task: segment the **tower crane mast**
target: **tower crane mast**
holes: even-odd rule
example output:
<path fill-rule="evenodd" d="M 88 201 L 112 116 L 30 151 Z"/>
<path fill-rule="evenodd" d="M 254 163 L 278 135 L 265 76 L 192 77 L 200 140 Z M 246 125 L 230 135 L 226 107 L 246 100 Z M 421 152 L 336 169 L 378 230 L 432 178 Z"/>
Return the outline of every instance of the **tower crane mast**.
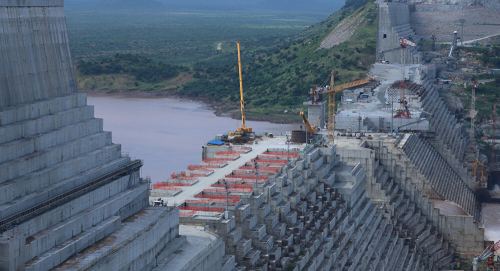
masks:
<path fill-rule="evenodd" d="M 495 166 L 495 143 L 496 133 L 495 129 L 496 115 L 496 102 L 495 102 L 493 110 L 493 114 L 492 133 L 492 139 L 491 152 L 491 156 L 490 171 L 493 171 Z"/>
<path fill-rule="evenodd" d="M 400 39 L 401 53 L 401 62 L 402 68 L 401 66 L 402 74 L 402 79 L 400 87 L 400 97 L 399 102 L 401 106 L 394 118 L 403 117 L 409 119 L 410 119 L 410 116 L 405 95 L 406 89 L 407 88 L 406 81 L 406 50 L 407 46 L 416 46 L 416 44 L 411 41 L 407 39 L 402 38 Z"/>

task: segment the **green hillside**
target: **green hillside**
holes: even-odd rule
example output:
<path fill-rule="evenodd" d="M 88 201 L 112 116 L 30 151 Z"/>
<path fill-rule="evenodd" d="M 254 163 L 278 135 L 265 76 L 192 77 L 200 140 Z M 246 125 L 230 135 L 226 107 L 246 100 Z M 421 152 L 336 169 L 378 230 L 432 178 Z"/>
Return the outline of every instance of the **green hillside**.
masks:
<path fill-rule="evenodd" d="M 298 111 L 303 109 L 302 103 L 306 98 L 310 85 L 322 83 L 332 70 L 336 69 L 336 83 L 338 84 L 363 78 L 369 69 L 370 65 L 375 62 L 376 40 L 376 20 L 377 12 L 375 4 L 364 0 L 348 0 L 343 8 L 326 19 L 294 36 L 287 38 L 286 42 L 276 47 L 255 46 L 255 42 L 245 42 L 246 37 L 242 37 L 243 81 L 247 114 L 248 119 L 255 119 L 286 122 L 299 120 Z M 236 46 L 227 44 L 225 52 L 189 65 L 189 67 L 167 65 L 134 55 L 120 54 L 100 60 L 80 61 L 77 68 L 77 81 L 79 89 L 90 91 L 127 91 L 131 90 L 162 91 L 215 102 L 221 105 L 219 112 L 233 114 L 236 118 L 239 114 L 239 82 Z M 151 71 L 153 76 L 146 76 Z"/>
<path fill-rule="evenodd" d="M 351 5 L 344 8 L 319 24 L 314 26 L 300 34 L 288 43 L 266 54 L 251 48 L 246 48 L 242 43 L 243 80 L 246 104 L 251 116 L 257 113 L 266 115 L 296 108 L 305 100 L 309 87 L 313 84 L 320 84 L 334 68 L 337 72 L 336 83 L 347 82 L 364 77 L 371 64 L 375 62 L 376 40 L 376 6 L 372 3 L 367 3 L 356 9 L 356 5 L 363 4 L 358 1 L 348 1 Z M 184 95 L 205 97 L 237 106 L 239 99 L 239 91 L 237 61 L 236 51 L 233 56 L 225 56 L 198 63 L 193 67 L 197 79 L 186 84 L 178 93 Z M 351 22 L 353 26 L 344 32 L 354 33 L 345 42 L 327 49 L 320 49 L 322 42 L 340 25 Z"/>

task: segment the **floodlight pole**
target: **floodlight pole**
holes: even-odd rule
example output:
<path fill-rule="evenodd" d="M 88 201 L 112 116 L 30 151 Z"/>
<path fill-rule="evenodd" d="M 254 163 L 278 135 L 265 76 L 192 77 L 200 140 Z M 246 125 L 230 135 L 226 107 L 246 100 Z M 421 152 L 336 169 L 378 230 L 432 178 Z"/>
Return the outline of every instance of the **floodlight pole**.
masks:
<path fill-rule="evenodd" d="M 257 191 L 258 185 L 258 166 L 257 161 L 254 161 L 255 173 L 256 177 L 255 178 L 255 191 Z"/>
<path fill-rule="evenodd" d="M 286 135 L 287 149 L 287 167 L 288 169 L 289 159 L 289 146 L 290 140 L 288 135 Z M 307 147 L 307 143 L 306 141 L 306 145 Z"/>
<path fill-rule="evenodd" d="M 227 184 L 225 179 L 223 179 L 223 181 L 226 191 L 225 190 L 226 198 L 226 205 L 225 218 L 226 220 L 229 219 L 228 204 L 228 192 L 229 194 L 228 184 Z"/>

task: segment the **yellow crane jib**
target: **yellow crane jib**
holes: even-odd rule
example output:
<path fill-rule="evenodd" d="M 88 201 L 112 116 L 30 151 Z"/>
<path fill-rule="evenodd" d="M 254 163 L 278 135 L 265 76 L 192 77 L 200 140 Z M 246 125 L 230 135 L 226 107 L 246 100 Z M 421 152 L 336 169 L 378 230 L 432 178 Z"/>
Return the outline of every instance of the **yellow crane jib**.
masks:
<path fill-rule="evenodd" d="M 369 75 L 367 79 L 363 79 L 348 83 L 337 86 L 334 86 L 334 70 L 332 70 L 330 77 L 331 81 L 330 85 L 330 89 L 322 94 L 329 94 L 329 116 L 328 123 L 329 121 L 328 128 L 328 138 L 334 145 L 334 140 L 335 118 L 335 93 L 340 92 L 346 89 L 366 84 L 377 79 Z"/>
<path fill-rule="evenodd" d="M 303 119 L 303 123 L 304 123 L 309 133 L 314 134 L 318 133 L 316 132 L 318 131 L 314 128 L 316 127 L 311 126 L 311 125 L 308 120 L 305 116 L 304 112 L 302 111 L 301 110 L 300 115 L 301 115 Z"/>
<path fill-rule="evenodd" d="M 240 46 L 240 42 L 237 42 L 238 58 L 239 73 L 240 91 L 241 117 L 242 115 L 242 126 L 237 128 L 238 133 L 239 132 L 246 133 L 252 133 L 252 128 L 246 126 L 245 114 L 244 101 L 243 85 L 242 80 L 242 70 L 241 59 Z"/>

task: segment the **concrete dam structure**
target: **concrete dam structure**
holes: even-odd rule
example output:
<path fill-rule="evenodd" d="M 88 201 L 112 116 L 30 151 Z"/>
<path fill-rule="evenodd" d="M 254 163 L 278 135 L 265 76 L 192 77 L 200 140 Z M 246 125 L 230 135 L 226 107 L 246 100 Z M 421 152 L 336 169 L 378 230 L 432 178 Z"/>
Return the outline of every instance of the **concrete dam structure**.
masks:
<path fill-rule="evenodd" d="M 477 185 L 464 163 L 468 140 L 463 126 L 447 108 L 434 84 L 436 71 L 417 66 L 424 61 L 418 47 L 409 49 L 407 56 L 409 86 L 407 95 L 410 102 L 412 120 L 392 123 L 386 98 L 401 76 L 399 66 L 374 64 L 371 71 L 381 83 L 369 89 L 371 96 L 354 108 L 343 107 L 345 129 L 384 130 L 399 127 L 422 131 L 394 136 L 375 132 L 370 140 L 337 136 L 333 145 L 323 136 L 317 135 L 307 144 L 290 144 L 284 136 L 263 137 L 251 145 L 208 144 L 203 146 L 202 161 L 152 187 L 138 175 L 143 162 L 122 154 L 120 145 L 112 143 L 112 133 L 103 131 L 103 120 L 95 118 L 93 107 L 87 105 L 86 95 L 77 92 L 66 26 L 63 0 L 0 0 L 0 156 L 0 270 L 184 270 L 188 271 L 287 270 L 352 270 L 434 271 L 446 269 L 459 258 L 466 259 L 481 252 L 487 242 L 481 203 L 473 192 Z M 395 64 L 401 56 L 400 51 L 387 51 L 399 46 L 400 37 L 420 41 L 411 25 L 411 6 L 407 3 L 380 2 L 377 50 Z M 149 205 L 159 199 L 170 206 L 153 207 Z M 313 113 L 319 115 L 327 103 L 321 103 Z"/>
<path fill-rule="evenodd" d="M 94 118 L 94 108 L 86 104 L 86 95 L 77 92 L 66 26 L 63 0 L 0 0 L 0 270 L 118 270 L 122 269 L 139 270 L 151 269 L 173 252 L 165 248 L 168 244 L 183 239 L 179 235 L 179 211 L 175 208 L 148 208 L 148 196 L 149 184 L 142 181 L 138 174 L 143 162 L 122 155 L 121 146 L 113 143 L 111 133 L 103 131 L 103 120 Z"/>

